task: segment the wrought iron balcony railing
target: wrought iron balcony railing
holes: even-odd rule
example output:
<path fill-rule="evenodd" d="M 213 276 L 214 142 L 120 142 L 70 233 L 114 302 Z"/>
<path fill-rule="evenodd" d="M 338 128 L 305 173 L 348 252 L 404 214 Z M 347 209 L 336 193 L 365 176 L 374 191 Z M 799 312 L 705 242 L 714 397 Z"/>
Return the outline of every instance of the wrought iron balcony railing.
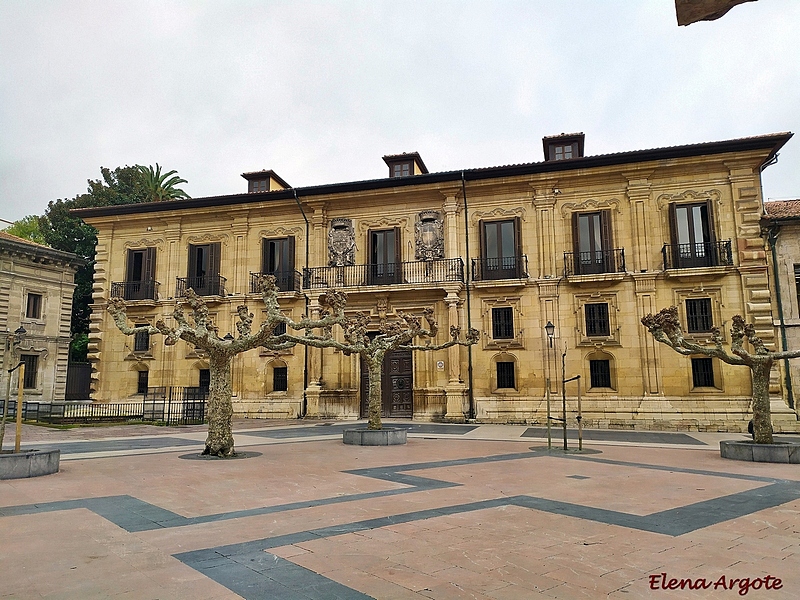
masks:
<path fill-rule="evenodd" d="M 573 252 L 564 253 L 564 272 L 566 277 L 582 275 L 613 273 L 625 273 L 625 263 L 624 248 L 615 249 L 589 252 L 571 253 Z"/>
<path fill-rule="evenodd" d="M 426 261 L 415 261 L 381 264 L 337 266 L 306 268 L 303 272 L 303 288 L 338 287 L 350 287 L 415 283 L 433 283 L 457 281 L 464 282 L 464 265 L 460 258 Z"/>
<path fill-rule="evenodd" d="M 125 300 L 156 300 L 159 282 L 152 280 L 147 280 L 143 281 L 121 282 L 111 283 L 111 298 L 121 298 Z"/>
<path fill-rule="evenodd" d="M 255 294 L 260 293 L 258 286 L 259 281 L 262 276 L 271 275 L 275 277 L 277 289 L 282 292 L 297 291 L 301 290 L 302 276 L 298 271 L 291 271 L 280 271 L 269 273 L 250 273 L 250 293 Z"/>
<path fill-rule="evenodd" d="M 221 276 L 201 276 L 195 277 L 177 278 L 176 294 L 179 296 L 184 296 L 189 288 L 193 289 L 198 296 L 224 296 L 224 290 L 227 279 Z"/>
<path fill-rule="evenodd" d="M 528 277 L 527 268 L 527 255 L 520 255 L 500 258 L 484 258 L 472 260 L 472 278 L 476 281 L 480 281 L 510 279 L 520 279 Z"/>
<path fill-rule="evenodd" d="M 733 265 L 732 253 L 730 240 L 714 242 L 705 242 L 671 245 L 665 244 L 662 249 L 664 269 L 680 269 L 702 267 L 728 266 Z"/>

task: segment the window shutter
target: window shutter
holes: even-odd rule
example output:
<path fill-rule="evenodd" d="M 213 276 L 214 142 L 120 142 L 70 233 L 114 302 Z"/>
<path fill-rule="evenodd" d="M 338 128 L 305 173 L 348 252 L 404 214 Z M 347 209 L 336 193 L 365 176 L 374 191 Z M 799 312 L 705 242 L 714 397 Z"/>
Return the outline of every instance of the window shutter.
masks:
<path fill-rule="evenodd" d="M 612 219 L 610 210 L 603 210 L 601 213 L 601 226 L 602 236 L 603 250 L 608 252 L 613 250 L 613 242 Z"/>
<path fill-rule="evenodd" d="M 581 268 L 579 234 L 579 213 L 573 211 L 572 216 L 572 229 L 573 251 L 573 270 L 575 275 L 581 275 Z"/>
<path fill-rule="evenodd" d="M 289 272 L 289 276 L 295 269 L 295 237 L 290 235 L 287 239 L 287 256 L 285 260 L 286 267 Z"/>
<path fill-rule="evenodd" d="M 131 282 L 134 274 L 134 250 L 127 250 L 127 258 L 126 275 L 125 282 Z"/>
<path fill-rule="evenodd" d="M 189 245 L 189 250 L 187 276 L 190 278 L 196 275 L 197 268 L 197 264 L 196 259 L 197 255 L 196 246 L 192 245 Z"/>
<path fill-rule="evenodd" d="M 147 247 L 144 258 L 143 279 L 149 282 L 155 279 L 156 248 L 152 247 Z"/>
<path fill-rule="evenodd" d="M 265 238 L 262 238 L 262 254 L 261 273 L 268 273 L 269 261 L 269 240 Z"/>
<path fill-rule="evenodd" d="M 401 235 L 401 231 L 399 227 L 394 227 L 395 249 L 394 257 L 395 256 L 394 263 L 398 264 L 402 262 L 402 256 Z"/>
<path fill-rule="evenodd" d="M 715 229 L 714 225 L 713 206 L 711 200 L 707 200 L 706 205 L 707 221 L 705 225 L 708 230 L 706 233 L 707 237 L 707 241 L 713 244 L 716 242 Z"/>
<path fill-rule="evenodd" d="M 669 208 L 669 217 L 670 241 L 672 252 L 672 267 L 675 268 L 679 266 L 680 251 L 678 245 L 677 219 L 676 212 L 677 207 L 675 203 L 670 203 Z"/>
<path fill-rule="evenodd" d="M 218 242 L 216 243 L 209 244 L 209 274 L 212 276 L 219 276 L 220 272 L 221 244 Z"/>
<path fill-rule="evenodd" d="M 479 255 L 480 257 L 477 278 L 475 273 L 474 262 L 472 266 L 472 278 L 478 280 L 486 279 L 487 252 L 485 222 L 481 219 L 478 224 L 479 230 Z"/>
<path fill-rule="evenodd" d="M 515 263 L 516 277 L 521 278 L 524 274 L 524 265 L 522 255 L 521 221 L 520 217 L 514 217 L 514 234 L 515 238 L 514 242 L 515 252 Z"/>

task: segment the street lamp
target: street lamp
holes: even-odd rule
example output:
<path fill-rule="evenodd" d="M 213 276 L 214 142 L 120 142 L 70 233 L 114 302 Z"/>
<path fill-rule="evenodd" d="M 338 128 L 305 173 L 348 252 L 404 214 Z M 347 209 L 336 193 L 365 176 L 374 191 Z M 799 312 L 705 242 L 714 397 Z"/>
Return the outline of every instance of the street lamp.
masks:
<path fill-rule="evenodd" d="M 15 340 L 15 344 L 20 345 L 24 339 L 27 332 L 21 324 L 14 332 Z"/>
<path fill-rule="evenodd" d="M 234 340 L 234 337 L 229 331 L 224 337 L 223 339 L 228 342 L 230 342 Z"/>
<path fill-rule="evenodd" d="M 547 335 L 549 339 L 549 345 L 551 349 L 553 346 L 553 340 L 554 336 L 555 328 L 554 324 L 548 320 L 548 321 L 544 328 Z"/>

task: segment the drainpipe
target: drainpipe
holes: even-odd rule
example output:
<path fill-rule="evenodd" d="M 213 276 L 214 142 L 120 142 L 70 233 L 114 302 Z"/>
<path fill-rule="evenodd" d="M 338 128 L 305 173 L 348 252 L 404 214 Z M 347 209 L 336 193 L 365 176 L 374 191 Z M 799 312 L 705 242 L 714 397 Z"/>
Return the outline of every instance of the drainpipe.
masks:
<path fill-rule="evenodd" d="M 303 273 L 305 274 L 309 266 L 309 231 L 310 233 L 309 221 L 299 201 L 296 189 L 293 188 L 293 195 L 299 209 L 304 219 L 306 228 L 305 243 L 305 264 Z M 304 387 L 300 418 L 304 418 L 307 412 L 307 398 L 306 391 L 308 383 L 308 346 L 304 344 L 304 364 L 303 377 Z M 304 293 L 305 303 L 305 314 L 308 314 L 308 310 L 309 300 L 308 295 Z"/>
<path fill-rule="evenodd" d="M 470 288 L 471 266 L 469 247 L 469 229 L 468 206 L 464 172 L 462 169 L 461 173 L 462 193 L 464 201 L 465 229 L 465 246 L 466 250 L 465 255 L 466 260 L 465 269 L 466 274 L 465 281 L 467 312 L 467 323 L 468 329 L 472 329 L 471 316 L 471 297 Z M 469 419 L 476 419 L 473 386 L 473 368 L 472 345 L 468 347 L 468 390 L 469 412 Z"/>
<path fill-rule="evenodd" d="M 768 229 L 768 239 L 771 249 L 773 272 L 775 282 L 776 296 L 781 335 L 782 350 L 787 351 L 788 347 L 782 300 L 778 267 L 777 260 L 776 245 L 778 236 L 777 232 L 778 226 L 773 221 Z M 785 383 L 789 407 L 794 409 L 794 403 L 789 361 L 788 359 L 784 359 Z"/>

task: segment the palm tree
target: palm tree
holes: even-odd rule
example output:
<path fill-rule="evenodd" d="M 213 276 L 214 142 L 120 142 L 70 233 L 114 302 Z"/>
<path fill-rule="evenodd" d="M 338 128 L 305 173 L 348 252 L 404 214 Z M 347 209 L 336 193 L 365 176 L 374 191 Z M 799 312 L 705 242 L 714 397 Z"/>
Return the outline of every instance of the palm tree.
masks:
<path fill-rule="evenodd" d="M 183 183 L 188 183 L 188 181 L 177 176 L 177 171 L 174 170 L 161 174 L 161 168 L 157 162 L 154 170 L 152 166 L 147 167 L 140 165 L 136 165 L 144 177 L 145 187 L 149 193 L 151 201 L 164 201 L 185 198 L 187 199 L 191 197 L 184 191 L 174 186 Z"/>

